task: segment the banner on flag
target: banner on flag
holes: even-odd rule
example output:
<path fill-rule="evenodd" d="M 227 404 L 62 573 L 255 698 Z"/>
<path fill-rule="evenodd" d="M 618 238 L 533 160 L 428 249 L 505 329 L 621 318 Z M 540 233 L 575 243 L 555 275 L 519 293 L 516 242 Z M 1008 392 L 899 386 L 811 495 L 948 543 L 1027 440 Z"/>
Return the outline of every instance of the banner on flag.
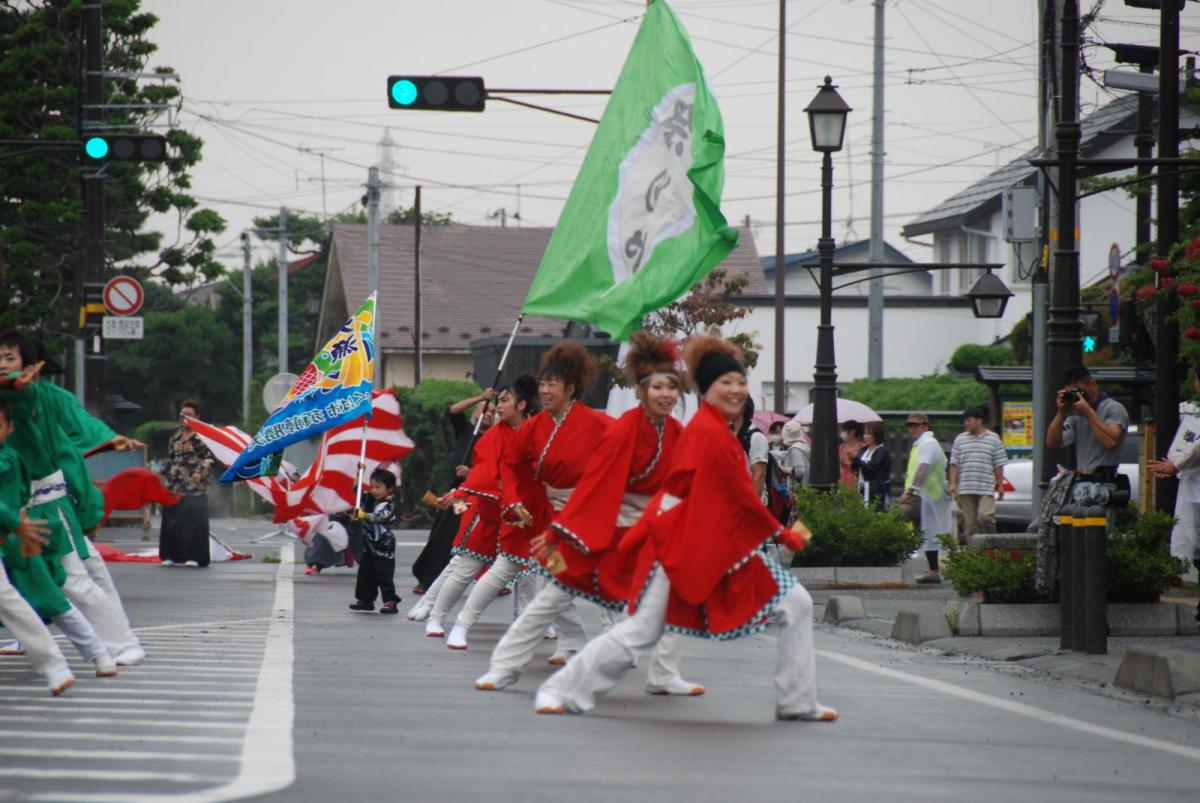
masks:
<path fill-rule="evenodd" d="M 283 448 L 365 415 L 370 416 L 374 375 L 376 299 L 374 292 L 325 345 L 285 396 L 279 408 L 271 414 L 247 447 L 220 478 L 225 483 L 276 474 Z"/>
<path fill-rule="evenodd" d="M 719 209 L 724 176 L 724 135 L 720 112 L 683 26 L 664 0 L 650 4 L 552 236 L 522 309 L 525 313 L 590 322 L 622 341 L 639 326 L 643 315 L 677 300 L 726 257 L 739 241 Z"/>

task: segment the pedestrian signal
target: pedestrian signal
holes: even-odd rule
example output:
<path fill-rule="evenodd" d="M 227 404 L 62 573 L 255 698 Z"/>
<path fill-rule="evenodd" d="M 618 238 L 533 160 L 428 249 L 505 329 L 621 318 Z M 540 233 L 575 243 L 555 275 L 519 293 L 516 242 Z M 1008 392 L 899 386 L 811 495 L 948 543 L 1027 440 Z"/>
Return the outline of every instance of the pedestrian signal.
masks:
<path fill-rule="evenodd" d="M 483 79 L 478 77 L 433 76 L 388 76 L 388 103 L 390 108 L 400 109 L 483 112 L 485 107 L 486 93 Z"/>
<path fill-rule="evenodd" d="M 166 137 L 159 135 L 98 135 L 85 137 L 83 147 L 85 161 L 96 162 L 127 161 L 150 162 L 163 162 L 166 158 Z"/>

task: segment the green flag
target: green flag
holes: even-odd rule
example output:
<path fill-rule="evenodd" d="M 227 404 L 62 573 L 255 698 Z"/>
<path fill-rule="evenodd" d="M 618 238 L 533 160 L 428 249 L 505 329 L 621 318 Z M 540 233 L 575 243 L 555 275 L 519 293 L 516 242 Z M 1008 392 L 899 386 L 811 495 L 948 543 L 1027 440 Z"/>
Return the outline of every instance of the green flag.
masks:
<path fill-rule="evenodd" d="M 649 6 L 522 308 L 526 313 L 589 322 L 621 341 L 639 326 L 643 315 L 674 301 L 694 286 L 738 244 L 737 232 L 729 227 L 718 206 L 723 184 L 724 135 L 720 113 L 683 26 L 664 0 L 656 0 Z"/>

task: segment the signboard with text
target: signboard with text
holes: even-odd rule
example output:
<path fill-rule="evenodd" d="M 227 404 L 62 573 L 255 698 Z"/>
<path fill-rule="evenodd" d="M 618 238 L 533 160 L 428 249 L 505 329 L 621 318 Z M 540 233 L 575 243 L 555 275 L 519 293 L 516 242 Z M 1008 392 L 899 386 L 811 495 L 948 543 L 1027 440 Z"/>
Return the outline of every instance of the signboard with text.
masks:
<path fill-rule="evenodd" d="M 144 317 L 122 316 L 104 316 L 102 324 L 102 334 L 105 339 L 128 339 L 132 340 L 143 339 L 144 335 Z"/>
<path fill-rule="evenodd" d="M 1033 407 L 1032 402 L 1006 402 L 1002 403 L 1002 422 L 1003 426 L 1002 439 L 1005 449 L 1031 450 L 1033 446 Z"/>

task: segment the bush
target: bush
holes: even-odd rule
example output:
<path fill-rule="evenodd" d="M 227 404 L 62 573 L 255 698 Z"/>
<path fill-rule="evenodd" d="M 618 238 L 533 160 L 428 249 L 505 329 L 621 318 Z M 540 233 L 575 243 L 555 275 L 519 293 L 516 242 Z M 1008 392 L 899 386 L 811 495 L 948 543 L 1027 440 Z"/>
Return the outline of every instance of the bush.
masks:
<path fill-rule="evenodd" d="M 134 429 L 131 437 L 146 444 L 148 452 L 148 459 L 161 458 L 166 457 L 166 447 L 169 436 L 180 424 L 176 421 L 168 421 L 154 420 L 145 422 Z"/>
<path fill-rule="evenodd" d="M 956 371 L 965 374 L 973 375 L 976 368 L 981 365 L 1013 365 L 1017 364 L 1016 352 L 1008 346 L 990 346 L 975 344 L 964 344 L 956 349 L 951 357 L 949 365 Z"/>
<path fill-rule="evenodd" d="M 942 544 L 944 561 L 942 572 L 951 583 L 958 594 L 965 597 L 972 593 L 982 592 L 986 602 L 1012 604 L 1047 602 L 1053 601 L 1038 594 L 1035 588 L 1034 577 L 1036 558 L 1034 554 L 1016 555 L 1004 550 L 978 550 L 962 547 L 952 537 L 944 536 L 940 540 Z"/>
<path fill-rule="evenodd" d="M 841 397 L 864 403 L 876 410 L 961 410 L 987 404 L 988 392 L 986 387 L 972 379 L 955 377 L 949 374 L 939 374 L 918 378 L 903 378 L 874 380 L 860 379 L 841 387 Z"/>
<path fill-rule="evenodd" d="M 812 541 L 796 558 L 794 566 L 897 566 L 921 545 L 922 537 L 913 531 L 904 515 L 897 508 L 881 512 L 865 505 L 857 493 L 839 484 L 832 492 L 825 492 L 809 487 L 801 487 L 796 490 L 795 506 L 796 516 L 813 531 Z"/>
<path fill-rule="evenodd" d="M 402 462 L 401 503 L 407 512 L 417 508 L 424 493 L 431 489 L 436 493 L 443 493 L 449 489 L 448 480 L 453 468 L 463 456 L 454 453 L 454 432 L 447 415 L 448 407 L 454 402 L 480 394 L 481 390 L 473 381 L 430 379 L 422 382 L 416 388 L 406 387 L 395 388 L 404 419 L 404 431 L 416 446 Z"/>
<path fill-rule="evenodd" d="M 1169 555 L 1169 542 L 1174 520 L 1169 514 L 1152 511 L 1141 514 L 1129 510 L 1122 514 L 1107 540 L 1107 602 L 1112 603 L 1154 603 L 1186 570 L 1185 563 Z M 1031 554 L 1017 557 L 1003 550 L 975 550 L 962 547 L 949 539 L 942 538 L 946 561 L 943 572 L 960 596 L 982 591 L 986 602 L 1009 603 L 1053 602 L 1037 593 L 1034 584 L 1035 557 Z"/>

